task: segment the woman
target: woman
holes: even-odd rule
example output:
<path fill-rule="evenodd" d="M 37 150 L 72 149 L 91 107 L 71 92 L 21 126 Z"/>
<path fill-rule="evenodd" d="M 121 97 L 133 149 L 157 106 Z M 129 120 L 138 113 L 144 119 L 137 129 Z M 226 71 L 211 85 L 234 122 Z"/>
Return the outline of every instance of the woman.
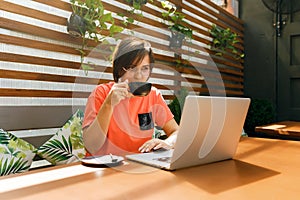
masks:
<path fill-rule="evenodd" d="M 113 74 L 114 82 L 98 85 L 91 94 L 88 99 L 85 112 L 83 126 L 83 137 L 85 146 L 88 152 L 93 155 L 102 155 L 112 153 L 112 154 L 123 155 L 133 152 L 147 152 L 161 148 L 169 149 L 173 147 L 178 129 L 178 125 L 174 119 L 172 114 L 159 91 L 153 87 L 148 95 L 143 97 L 138 97 L 129 92 L 128 82 L 146 82 L 149 78 L 153 68 L 154 59 L 150 43 L 144 40 L 133 37 L 123 39 L 116 48 L 113 55 Z M 156 138 L 152 138 L 155 125 L 162 127 L 165 132 L 169 137 L 165 140 L 161 140 Z"/>

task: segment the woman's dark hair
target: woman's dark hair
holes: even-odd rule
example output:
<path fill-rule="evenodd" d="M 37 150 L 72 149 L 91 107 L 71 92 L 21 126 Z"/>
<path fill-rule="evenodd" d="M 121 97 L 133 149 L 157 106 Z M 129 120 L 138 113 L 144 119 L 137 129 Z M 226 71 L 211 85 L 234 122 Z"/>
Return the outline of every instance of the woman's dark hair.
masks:
<path fill-rule="evenodd" d="M 152 52 L 151 45 L 150 43 L 144 40 L 134 37 L 130 37 L 123 39 L 116 48 L 113 55 L 113 62 L 112 67 L 113 65 L 113 77 L 115 82 L 118 82 L 119 78 L 123 76 L 126 72 L 123 68 L 127 69 L 135 66 L 142 62 L 142 61 L 147 54 L 148 56 L 149 54 L 151 71 L 152 71 L 153 66 L 154 62 L 154 57 Z"/>

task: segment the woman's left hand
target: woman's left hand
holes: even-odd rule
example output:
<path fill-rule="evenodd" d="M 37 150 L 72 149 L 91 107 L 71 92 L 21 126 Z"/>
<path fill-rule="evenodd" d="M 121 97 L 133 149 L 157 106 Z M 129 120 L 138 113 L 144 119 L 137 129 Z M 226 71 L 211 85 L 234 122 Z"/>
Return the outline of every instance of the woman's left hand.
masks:
<path fill-rule="evenodd" d="M 161 148 L 170 149 L 173 147 L 171 146 L 163 140 L 155 138 L 156 139 L 152 139 L 144 143 L 139 149 L 139 151 L 143 153 L 145 152 L 149 152 L 153 150 L 157 150 Z"/>

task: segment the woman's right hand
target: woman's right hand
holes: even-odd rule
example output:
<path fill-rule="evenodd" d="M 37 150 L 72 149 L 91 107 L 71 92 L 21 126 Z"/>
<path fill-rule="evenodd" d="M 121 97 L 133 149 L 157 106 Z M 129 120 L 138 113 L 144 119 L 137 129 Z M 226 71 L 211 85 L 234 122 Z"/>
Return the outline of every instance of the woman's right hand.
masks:
<path fill-rule="evenodd" d="M 133 96 L 132 93 L 129 92 L 128 80 L 123 81 L 125 82 L 120 82 L 116 83 L 112 86 L 111 90 L 108 96 L 110 100 L 110 105 L 113 107 L 120 103 L 120 101 L 126 98 L 129 98 Z"/>

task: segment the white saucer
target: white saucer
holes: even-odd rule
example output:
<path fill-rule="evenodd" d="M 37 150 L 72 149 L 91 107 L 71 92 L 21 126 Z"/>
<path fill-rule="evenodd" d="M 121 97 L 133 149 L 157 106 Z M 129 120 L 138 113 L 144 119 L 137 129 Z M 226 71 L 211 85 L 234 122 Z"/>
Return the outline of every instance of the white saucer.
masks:
<path fill-rule="evenodd" d="M 124 160 L 125 159 L 121 156 L 111 155 L 105 155 L 101 156 L 92 156 L 84 158 L 81 161 L 83 165 L 94 166 L 103 167 L 107 166 L 110 167 L 120 165 Z"/>

